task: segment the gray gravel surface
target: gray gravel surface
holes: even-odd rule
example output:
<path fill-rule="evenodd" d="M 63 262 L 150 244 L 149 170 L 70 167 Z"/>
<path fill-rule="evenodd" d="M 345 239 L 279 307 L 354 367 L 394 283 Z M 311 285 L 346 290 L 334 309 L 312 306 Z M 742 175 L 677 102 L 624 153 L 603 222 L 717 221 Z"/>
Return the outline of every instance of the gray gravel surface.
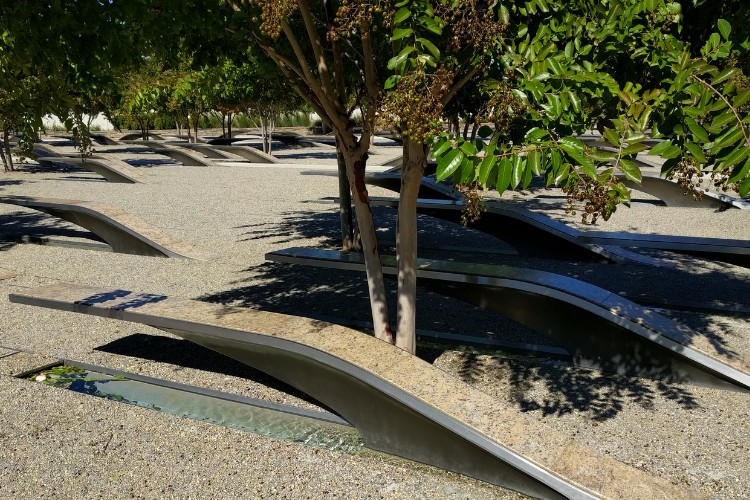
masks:
<path fill-rule="evenodd" d="M 118 206 L 180 239 L 217 257 L 206 262 L 124 255 L 65 246 L 18 244 L 13 241 L 26 234 L 70 245 L 94 242 L 87 231 L 38 212 L 0 204 L 0 233 L 4 238 L 2 267 L 20 275 L 0 282 L 0 355 L 20 349 L 307 408 L 321 409 L 315 401 L 260 373 L 145 326 L 12 304 L 7 301 L 8 292 L 57 281 L 131 289 L 303 315 L 368 321 L 367 290 L 360 275 L 265 263 L 265 252 L 291 246 L 335 247 L 339 215 L 321 198 L 338 194 L 333 148 L 278 149 L 279 166 L 226 161 L 214 167 L 183 167 L 164 157 L 121 146 L 98 147 L 99 152 L 136 164 L 150 180 L 146 185 L 110 184 L 85 171 L 44 168 L 29 164 L 0 181 L 0 195 L 22 195 L 93 200 Z M 518 495 L 428 467 L 375 454 L 349 455 L 267 438 L 0 376 L 0 498 L 34 497 L 329 498 L 491 498 Z M 576 368 L 559 361 L 514 357 L 496 353 L 424 346 L 419 354 L 512 407 L 624 462 L 679 484 L 696 488 L 716 498 L 747 498 L 750 490 L 750 453 L 747 442 L 750 401 L 747 394 L 613 376 Z M 749 269 L 666 253 L 650 253 L 676 264 L 675 269 L 524 258 L 485 250 L 507 247 L 496 239 L 459 225 L 420 216 L 420 243 L 425 257 L 500 263 L 547 270 L 582 279 L 629 297 L 672 297 L 712 303 L 732 303 L 750 307 Z M 596 228 L 747 239 L 750 214 L 636 204 Z M 515 323 L 455 301 L 419 291 L 419 328 L 542 343 L 550 341 Z M 714 339 L 716 348 L 746 356 L 750 351 L 750 323 L 747 316 L 685 311 L 664 311 L 679 324 Z M 546 191 L 507 195 L 578 226 L 561 212 L 558 198 L 544 198 Z M 394 211 L 374 210 L 384 246 L 393 241 Z M 391 159 L 400 151 L 380 139 L 372 156 Z M 434 248 L 447 245 L 465 248 L 448 252 Z M 371 195 L 392 195 L 387 191 L 370 187 Z"/>

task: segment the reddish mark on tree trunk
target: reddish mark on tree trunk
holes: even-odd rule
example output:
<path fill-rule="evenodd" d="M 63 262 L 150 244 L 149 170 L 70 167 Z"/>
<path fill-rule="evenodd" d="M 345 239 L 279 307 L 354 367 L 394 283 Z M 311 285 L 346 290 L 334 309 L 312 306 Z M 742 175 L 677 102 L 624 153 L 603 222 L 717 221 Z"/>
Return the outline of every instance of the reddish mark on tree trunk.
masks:
<path fill-rule="evenodd" d="M 354 167 L 355 173 L 354 177 L 355 185 L 355 190 L 357 194 L 358 198 L 361 203 L 368 203 L 367 191 L 364 179 L 364 162 L 360 160 L 355 162 Z"/>

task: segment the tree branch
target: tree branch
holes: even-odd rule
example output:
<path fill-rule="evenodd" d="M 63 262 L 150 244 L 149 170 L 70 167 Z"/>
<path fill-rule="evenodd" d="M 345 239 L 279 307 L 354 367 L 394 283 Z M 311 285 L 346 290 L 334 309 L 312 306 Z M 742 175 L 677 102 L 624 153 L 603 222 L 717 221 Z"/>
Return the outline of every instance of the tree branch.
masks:
<path fill-rule="evenodd" d="M 363 132 L 360 138 L 360 146 L 365 152 L 369 149 L 371 138 L 373 132 L 371 125 L 375 119 L 380 90 L 378 83 L 375 65 L 375 59 L 370 32 L 370 21 L 364 18 L 360 20 L 360 33 L 362 42 L 365 82 L 368 100 L 366 115 L 363 120 Z"/>
<path fill-rule="evenodd" d="M 346 84 L 345 80 L 343 56 L 341 49 L 339 40 L 336 39 L 331 42 L 334 66 L 334 79 L 336 92 L 337 92 L 339 101 L 343 103 L 346 102 Z M 333 2 L 332 0 L 326 0 L 325 2 L 327 15 L 329 24 L 333 24 L 335 17 Z M 349 116 L 352 111 L 348 111 Z"/>
<path fill-rule="evenodd" d="M 331 97 L 331 99 L 335 99 L 335 94 L 330 77 L 326 60 L 324 55 L 320 38 L 315 27 L 314 21 L 307 0 L 298 0 L 298 5 L 303 18 L 316 62 L 322 88 L 323 92 Z"/>
<path fill-rule="evenodd" d="M 322 118 L 325 113 L 323 106 L 319 101 L 318 96 L 311 92 L 302 71 L 297 67 L 287 58 L 279 53 L 274 49 L 264 43 L 256 36 L 256 41 L 265 54 L 274 61 L 285 76 L 289 79 L 305 101 L 313 107 Z"/>
<path fill-rule="evenodd" d="M 476 64 L 457 82 L 455 83 L 443 97 L 441 100 L 441 102 L 445 107 L 450 101 L 467 82 L 474 76 L 479 72 L 482 66 L 481 64 Z"/>
<path fill-rule="evenodd" d="M 746 147 L 750 148 L 750 138 L 744 125 L 743 121 L 736 110 L 724 95 L 720 92 L 708 82 L 695 75 L 691 75 L 691 77 L 697 80 L 717 95 L 722 99 L 733 113 L 743 135 L 745 142 Z"/>
<path fill-rule="evenodd" d="M 344 121 L 338 112 L 336 102 L 333 95 L 325 93 L 320 84 L 310 70 L 300 44 L 286 20 L 282 20 L 281 24 L 282 29 L 290 44 L 302 68 L 304 75 L 303 79 L 309 87 L 311 92 L 315 95 L 324 111 L 324 114 L 331 123 L 332 128 L 339 128 L 344 129 L 345 125 Z"/>

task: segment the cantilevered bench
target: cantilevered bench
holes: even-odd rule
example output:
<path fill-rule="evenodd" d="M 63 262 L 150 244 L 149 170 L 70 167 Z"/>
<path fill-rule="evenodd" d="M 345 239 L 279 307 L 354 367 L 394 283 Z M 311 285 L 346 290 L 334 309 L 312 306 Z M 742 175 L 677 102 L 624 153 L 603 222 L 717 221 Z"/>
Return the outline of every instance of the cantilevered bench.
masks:
<path fill-rule="evenodd" d="M 82 313 L 150 325 L 219 352 L 268 373 L 322 402 L 357 428 L 370 448 L 431 464 L 541 498 L 599 498 L 664 499 L 691 498 L 691 493 L 601 454 L 501 404 L 494 399 L 412 355 L 375 338 L 341 326 L 305 318 L 117 289 L 80 287 L 68 284 L 57 284 L 10 294 L 11 302 Z"/>
<path fill-rule="evenodd" d="M 222 151 L 227 152 L 239 156 L 252 163 L 278 163 L 277 159 L 271 155 L 252 147 L 239 145 L 212 145 L 213 148 Z"/>
<path fill-rule="evenodd" d="M 80 157 L 81 156 L 79 152 L 66 152 L 60 148 L 51 144 L 39 143 L 34 143 L 32 150 L 33 155 L 40 157 Z"/>
<path fill-rule="evenodd" d="M 209 256 L 154 227 L 136 216 L 119 208 L 96 202 L 48 198 L 0 196 L 0 203 L 15 205 L 40 211 L 66 220 L 89 230 L 110 245 L 115 252 L 149 256 L 190 258 L 205 261 Z"/>
<path fill-rule="evenodd" d="M 574 242 L 584 247 L 605 249 L 608 253 L 604 255 L 620 261 L 627 260 L 652 265 L 651 258 L 627 251 L 627 253 L 617 252 L 617 247 L 650 248 L 691 254 L 743 266 L 750 267 L 750 240 L 697 237 L 598 231 L 582 231 L 539 213 L 524 209 L 513 204 L 500 204 L 489 201 L 485 203 L 487 210 L 481 217 L 487 219 L 476 226 L 480 229 L 493 234 L 506 241 L 524 255 L 532 255 L 538 252 L 539 242 L 535 234 L 525 230 L 520 234 L 508 225 L 508 219 L 544 230 L 544 236 L 551 235 L 569 242 Z M 417 199 L 417 209 L 421 212 L 455 221 L 459 220 L 461 212 L 465 206 L 464 201 Z M 370 197 L 370 205 L 398 207 L 398 199 L 393 198 Z"/>
<path fill-rule="evenodd" d="M 642 169 L 642 180 L 640 184 L 626 179 L 623 173 L 617 174 L 618 178 L 630 189 L 642 192 L 655 197 L 663 202 L 666 206 L 692 208 L 710 208 L 723 210 L 731 208 L 750 209 L 750 201 L 745 201 L 731 196 L 711 191 L 705 191 L 701 199 L 696 199 L 675 181 L 662 177 L 652 170 L 660 171 L 661 165 L 647 162 L 637 158 L 632 161 Z M 581 139 L 588 145 L 615 152 L 618 150 L 607 144 L 602 143 L 601 137 L 593 136 L 585 136 Z M 661 140 L 647 139 L 646 144 L 657 145 Z"/>
<path fill-rule="evenodd" d="M 665 205 L 673 207 L 696 208 L 707 208 L 723 210 L 732 208 L 745 209 L 750 209 L 750 203 L 724 194 L 706 191 L 700 199 L 696 199 L 675 181 L 667 179 L 658 175 L 644 172 L 640 184 L 626 179 L 624 175 L 617 176 L 629 189 L 642 192 L 653 196 L 662 201 Z"/>
<path fill-rule="evenodd" d="M 420 286 L 498 313 L 527 326 L 552 339 L 570 353 L 575 364 L 611 372 L 661 379 L 683 381 L 720 388 L 750 390 L 750 357 L 739 359 L 719 356 L 704 337 L 682 331 L 670 320 L 602 288 L 568 277 L 547 272 L 511 267 L 418 259 L 417 278 Z M 270 261 L 330 268 L 365 271 L 361 254 L 306 248 L 291 248 L 265 254 Z M 394 257 L 382 257 L 385 274 L 396 274 Z"/>
<path fill-rule="evenodd" d="M 147 182 L 146 177 L 142 174 L 136 168 L 121 160 L 113 158 L 90 157 L 84 159 L 79 156 L 77 157 L 40 157 L 36 160 L 40 163 L 48 163 L 69 165 L 86 169 L 96 173 L 100 175 L 110 182 L 119 183 L 143 183 Z"/>
<path fill-rule="evenodd" d="M 207 160 L 205 156 L 190 149 L 173 147 L 168 145 L 164 141 L 142 140 L 134 140 L 130 141 L 123 141 L 128 144 L 133 145 L 141 145 L 150 149 L 155 153 L 170 157 L 186 166 L 217 166 L 214 162 Z"/>
<path fill-rule="evenodd" d="M 658 267 L 670 267 L 670 263 L 615 246 L 603 246 L 578 239 L 570 227 L 545 215 L 511 204 L 494 204 L 484 203 L 487 210 L 472 227 L 496 236 L 514 247 L 518 252 L 530 257 L 577 258 L 591 258 L 621 263 L 630 262 Z M 459 221 L 464 202 L 456 199 L 456 194 L 449 188 L 426 177 L 422 180 L 422 187 L 417 208 L 424 213 L 451 221 Z M 398 191 L 400 184 L 400 175 L 388 172 L 368 175 L 368 181 L 376 185 Z M 393 198 L 370 197 L 371 205 L 398 207 L 398 200 Z M 426 206 L 431 202 L 435 202 L 431 207 Z"/>
<path fill-rule="evenodd" d="M 143 137 L 141 133 L 131 133 L 123 136 L 119 139 L 120 142 L 124 142 L 141 139 Z M 158 134 L 149 133 L 148 135 L 148 139 L 163 140 L 165 139 Z"/>
<path fill-rule="evenodd" d="M 170 146 L 194 151 L 203 155 L 207 158 L 215 160 L 231 160 L 236 157 L 219 150 L 217 147 L 202 143 L 200 144 L 181 141 L 177 142 L 172 142 L 166 143 Z"/>

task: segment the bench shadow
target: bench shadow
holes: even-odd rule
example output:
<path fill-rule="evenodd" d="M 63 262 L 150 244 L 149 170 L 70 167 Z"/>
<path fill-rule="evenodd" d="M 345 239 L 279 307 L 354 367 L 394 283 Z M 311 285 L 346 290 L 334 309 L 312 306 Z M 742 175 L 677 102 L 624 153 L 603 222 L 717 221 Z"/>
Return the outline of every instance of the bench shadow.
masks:
<path fill-rule="evenodd" d="M 135 333 L 101 346 L 96 347 L 95 350 L 113 354 L 133 357 L 193 369 L 222 374 L 228 376 L 247 379 L 259 383 L 276 390 L 305 401 L 333 413 L 328 407 L 295 388 L 245 364 L 189 341 L 162 336 L 139 333 Z"/>
<path fill-rule="evenodd" d="M 41 213 L 29 213 L 20 211 L 8 214 L 0 215 L 0 240 L 15 242 L 19 242 L 27 238 L 36 239 L 42 239 L 50 237 L 80 238 L 103 243 L 104 241 L 93 233 L 83 229 L 76 229 L 78 226 L 53 216 Z"/>

